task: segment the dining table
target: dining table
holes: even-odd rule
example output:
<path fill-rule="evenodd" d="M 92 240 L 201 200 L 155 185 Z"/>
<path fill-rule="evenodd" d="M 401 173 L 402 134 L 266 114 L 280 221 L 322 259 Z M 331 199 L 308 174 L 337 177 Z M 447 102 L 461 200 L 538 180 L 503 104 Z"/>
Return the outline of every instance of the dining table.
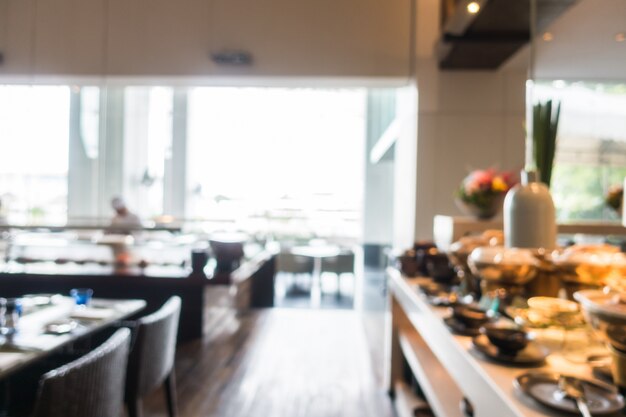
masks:
<path fill-rule="evenodd" d="M 143 300 L 137 299 L 123 300 L 113 299 L 93 298 L 88 305 L 77 305 L 73 298 L 56 294 L 37 294 L 21 297 L 22 307 L 22 313 L 15 328 L 9 332 L 7 328 L 2 327 L 0 338 L 0 381 L 14 374 L 26 366 L 41 360 L 78 340 L 89 336 L 130 317 L 142 311 L 147 303 Z"/>

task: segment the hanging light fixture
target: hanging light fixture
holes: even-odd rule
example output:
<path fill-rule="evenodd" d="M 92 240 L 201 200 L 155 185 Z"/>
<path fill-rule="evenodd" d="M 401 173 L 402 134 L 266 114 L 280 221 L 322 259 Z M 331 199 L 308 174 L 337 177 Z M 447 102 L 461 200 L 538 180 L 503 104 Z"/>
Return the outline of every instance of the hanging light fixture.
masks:
<path fill-rule="evenodd" d="M 467 11 L 471 14 L 475 14 L 479 12 L 481 7 L 479 3 L 475 1 L 471 1 L 473 2 L 468 3 L 466 7 Z"/>

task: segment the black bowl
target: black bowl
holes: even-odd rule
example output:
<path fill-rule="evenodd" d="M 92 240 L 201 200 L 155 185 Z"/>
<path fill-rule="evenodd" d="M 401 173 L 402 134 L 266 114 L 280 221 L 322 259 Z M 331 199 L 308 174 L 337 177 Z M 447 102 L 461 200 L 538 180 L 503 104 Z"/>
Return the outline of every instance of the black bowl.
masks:
<path fill-rule="evenodd" d="M 428 257 L 439 252 L 433 242 L 421 241 L 414 243 L 413 249 L 416 255 L 417 267 L 420 274 L 425 276 L 429 274 L 426 268 L 426 261 Z"/>
<path fill-rule="evenodd" d="M 398 266 L 404 275 L 412 277 L 418 275 L 418 269 L 417 256 L 415 250 L 407 250 L 401 255 L 397 257 Z"/>
<path fill-rule="evenodd" d="M 491 343 L 498 348 L 500 352 L 508 354 L 514 354 L 523 349 L 528 345 L 530 339 L 529 338 L 528 333 L 523 330 L 515 328 L 499 327 L 495 325 L 490 325 L 488 324 L 481 328 L 481 333 L 485 334 Z"/>
<path fill-rule="evenodd" d="M 450 262 L 447 254 L 440 252 L 433 254 L 431 254 L 425 258 L 426 269 L 429 275 L 434 281 L 442 284 L 451 285 L 458 281 L 456 272 L 453 266 Z"/>
<path fill-rule="evenodd" d="M 434 242 L 430 241 L 416 241 L 413 246 L 413 250 L 417 252 L 421 250 L 422 251 L 427 250 L 432 248 L 436 248 L 436 246 Z"/>
<path fill-rule="evenodd" d="M 467 305 L 454 305 L 453 308 L 453 316 L 456 320 L 460 322 L 468 328 L 478 328 L 491 320 L 491 318 L 486 311 L 480 309 L 476 307 Z"/>

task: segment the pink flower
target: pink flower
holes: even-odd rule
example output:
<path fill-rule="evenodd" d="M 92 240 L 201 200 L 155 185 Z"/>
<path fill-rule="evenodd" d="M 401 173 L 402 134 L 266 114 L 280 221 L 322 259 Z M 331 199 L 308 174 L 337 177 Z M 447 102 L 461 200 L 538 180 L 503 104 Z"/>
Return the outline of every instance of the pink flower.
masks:
<path fill-rule="evenodd" d="M 517 183 L 516 177 L 510 172 L 505 172 L 499 173 L 493 168 L 482 170 L 476 170 L 470 173 L 463 181 L 461 186 L 464 194 L 468 196 L 478 195 L 488 193 L 506 193 L 511 187 Z"/>
<path fill-rule="evenodd" d="M 479 184 L 475 181 L 466 181 L 464 185 L 465 192 L 467 195 L 471 195 L 476 192 L 480 191 L 480 184 Z"/>

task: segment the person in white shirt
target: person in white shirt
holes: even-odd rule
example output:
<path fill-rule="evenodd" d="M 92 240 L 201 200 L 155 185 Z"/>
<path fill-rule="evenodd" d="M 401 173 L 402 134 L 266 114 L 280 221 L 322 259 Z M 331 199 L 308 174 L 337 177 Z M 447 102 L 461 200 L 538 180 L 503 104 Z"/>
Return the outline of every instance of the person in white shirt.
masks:
<path fill-rule="evenodd" d="M 115 212 L 116 213 L 111 222 L 111 229 L 125 229 L 129 230 L 138 229 L 142 227 L 141 221 L 139 217 L 128 209 L 124 200 L 120 197 L 114 197 L 111 201 L 111 205 Z"/>

